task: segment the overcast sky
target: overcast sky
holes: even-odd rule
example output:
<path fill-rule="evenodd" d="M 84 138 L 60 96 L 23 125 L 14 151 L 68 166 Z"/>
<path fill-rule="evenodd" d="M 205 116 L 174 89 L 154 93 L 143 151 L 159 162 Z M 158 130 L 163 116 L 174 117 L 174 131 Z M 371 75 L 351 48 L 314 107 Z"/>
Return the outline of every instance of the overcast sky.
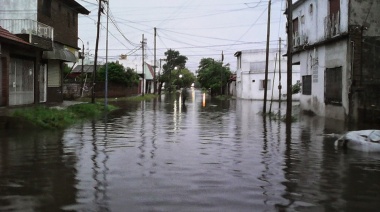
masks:
<path fill-rule="evenodd" d="M 157 27 L 157 59 L 165 58 L 164 53 L 167 49 L 173 49 L 188 57 L 187 66 L 191 71 L 197 71 L 200 59 L 210 57 L 221 61 L 221 53 L 224 52 L 224 64 L 230 63 L 232 72 L 236 70 L 236 60 L 234 53 L 241 50 L 262 49 L 266 48 L 268 0 L 257 0 L 253 1 L 245 0 L 141 0 L 137 1 L 127 0 L 109 0 L 109 45 L 108 49 L 109 61 L 117 61 L 120 54 L 128 54 L 128 61 L 133 62 L 141 68 L 141 47 L 142 33 L 147 39 L 147 47 L 145 59 L 148 63 L 153 63 L 154 55 L 154 27 Z M 98 5 L 97 0 L 76 0 L 91 12 L 88 16 L 79 15 L 79 37 L 85 42 L 85 49 L 89 48 L 90 54 L 94 55 L 95 51 L 97 11 Z M 277 48 L 279 37 L 286 41 L 285 25 L 287 19 L 283 14 L 286 3 L 286 0 L 272 0 L 271 21 L 271 31 L 270 46 Z M 106 15 L 102 14 L 101 21 L 102 27 L 100 34 L 99 53 L 99 60 L 105 62 L 106 36 Z M 80 48 L 82 44 L 79 40 L 78 44 Z"/>

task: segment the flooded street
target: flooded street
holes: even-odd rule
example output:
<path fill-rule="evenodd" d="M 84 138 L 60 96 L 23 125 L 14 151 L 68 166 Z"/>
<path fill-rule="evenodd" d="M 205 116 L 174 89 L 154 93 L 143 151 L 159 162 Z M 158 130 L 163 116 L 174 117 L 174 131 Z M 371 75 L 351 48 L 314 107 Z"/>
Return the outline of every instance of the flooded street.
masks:
<path fill-rule="evenodd" d="M 342 122 L 315 117 L 299 116 L 292 126 L 292 135 L 286 135 L 285 123 L 265 118 L 258 114 L 262 108 L 262 102 L 238 100 L 217 100 L 203 95 L 198 91 L 192 91 L 184 108 L 178 99 L 161 96 L 160 100 L 122 105 L 122 109 L 101 120 L 82 123 L 62 131 L 21 132 L 0 130 L 0 211 L 377 211 L 380 206 L 380 154 L 338 150 L 334 146 L 335 137 L 330 135 L 345 132 Z M 273 103 L 274 111 L 278 111 L 278 103 Z M 285 103 L 281 108 L 285 115 Z"/>

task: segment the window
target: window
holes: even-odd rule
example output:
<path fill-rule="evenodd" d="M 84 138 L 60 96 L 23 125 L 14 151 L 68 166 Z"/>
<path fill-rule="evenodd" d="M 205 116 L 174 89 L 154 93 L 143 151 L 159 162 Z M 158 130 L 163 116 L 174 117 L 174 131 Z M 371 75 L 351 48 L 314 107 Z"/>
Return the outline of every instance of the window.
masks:
<path fill-rule="evenodd" d="M 331 35 L 336 35 L 339 33 L 340 15 L 340 0 L 330 0 L 329 2 L 330 10 L 329 17 L 330 31 Z"/>
<path fill-rule="evenodd" d="M 304 75 L 306 76 L 302 76 L 302 94 L 305 95 L 311 95 L 312 87 L 311 79 L 312 79 L 311 75 Z"/>
<path fill-rule="evenodd" d="M 265 80 L 260 80 L 259 90 L 265 90 Z M 267 90 L 270 90 L 271 88 L 271 80 L 267 80 Z"/>
<path fill-rule="evenodd" d="M 43 0 L 42 5 L 42 13 L 47 16 L 50 17 L 51 17 L 51 1 L 53 0 Z"/>
<path fill-rule="evenodd" d="M 337 15 L 335 14 L 339 13 L 340 9 L 340 0 L 329 0 L 330 14 L 330 16 Z"/>
<path fill-rule="evenodd" d="M 299 28 L 299 22 L 298 18 L 297 18 L 293 20 L 293 46 L 299 46 L 300 44 Z"/>
<path fill-rule="evenodd" d="M 334 104 L 341 105 L 342 101 L 342 67 L 337 67 L 335 68 L 327 68 L 325 72 L 325 103 L 328 104 Z"/>

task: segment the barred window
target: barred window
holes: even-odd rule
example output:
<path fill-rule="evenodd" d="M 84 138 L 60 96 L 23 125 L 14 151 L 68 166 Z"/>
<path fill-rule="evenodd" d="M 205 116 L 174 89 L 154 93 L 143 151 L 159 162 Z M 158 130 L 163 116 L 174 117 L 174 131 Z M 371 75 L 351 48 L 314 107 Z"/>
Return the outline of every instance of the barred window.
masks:
<path fill-rule="evenodd" d="M 325 103 L 328 104 L 336 104 L 341 105 L 342 101 L 342 67 L 337 67 L 335 68 L 327 68 L 325 72 Z"/>
<path fill-rule="evenodd" d="M 311 75 L 304 75 L 306 76 L 302 76 L 302 94 L 305 95 L 311 95 L 312 87 L 311 79 L 312 79 Z"/>

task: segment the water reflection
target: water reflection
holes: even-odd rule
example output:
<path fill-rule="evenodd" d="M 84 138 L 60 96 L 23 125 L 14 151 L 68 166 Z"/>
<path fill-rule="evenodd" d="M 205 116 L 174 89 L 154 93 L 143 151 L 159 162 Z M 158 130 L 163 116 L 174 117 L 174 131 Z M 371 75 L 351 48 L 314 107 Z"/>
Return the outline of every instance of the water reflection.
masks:
<path fill-rule="evenodd" d="M 79 124 L 63 132 L 15 133 L 7 132 L 1 133 L 0 152 L 0 211 L 4 210 L 69 211 L 278 211 L 367 211 L 376 210 L 380 205 L 377 198 L 380 194 L 380 156 L 350 151 L 345 152 L 335 149 L 333 145 L 334 138 L 325 135 L 332 133 L 340 133 L 346 130 L 340 122 L 314 117 L 300 116 L 298 121 L 289 126 L 291 133 L 287 132 L 287 125 L 281 121 L 275 121 L 259 115 L 263 102 L 236 100 L 223 101 L 211 98 L 198 91 L 192 91 L 190 97 L 183 108 L 181 95 L 166 95 L 157 100 L 135 103 L 120 103 L 122 109 L 101 120 Z M 273 110 L 283 112 L 287 108 L 274 104 Z"/>

